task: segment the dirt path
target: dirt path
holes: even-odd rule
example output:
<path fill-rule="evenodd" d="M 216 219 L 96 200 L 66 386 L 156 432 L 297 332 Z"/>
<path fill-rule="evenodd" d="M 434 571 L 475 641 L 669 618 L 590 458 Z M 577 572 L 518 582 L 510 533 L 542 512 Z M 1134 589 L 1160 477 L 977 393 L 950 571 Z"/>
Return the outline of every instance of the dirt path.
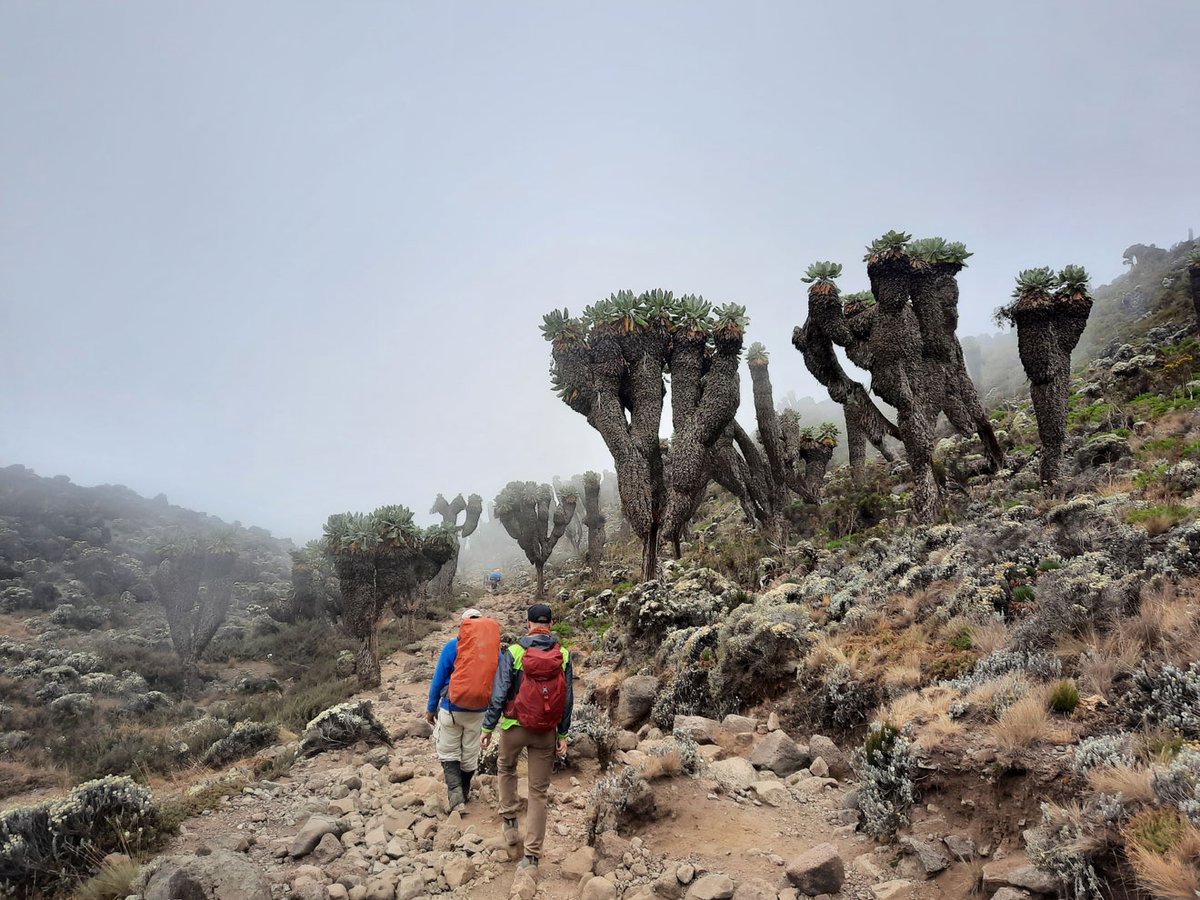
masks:
<path fill-rule="evenodd" d="M 220 848 L 242 850 L 267 873 L 277 896 L 287 896 L 298 876 L 314 878 L 313 858 L 287 859 L 286 850 L 310 814 L 371 815 L 380 807 L 401 809 L 402 796 L 413 801 L 412 788 L 424 789 L 427 797 L 444 797 L 440 768 L 430 737 L 419 736 L 429 680 L 442 642 L 453 633 L 453 622 L 425 640 L 417 654 L 399 653 L 384 661 L 382 689 L 359 695 L 372 700 L 376 714 L 394 735 L 413 729 L 419 733 L 398 739 L 386 770 L 411 770 L 412 777 L 369 790 L 374 771 L 361 754 L 350 750 L 327 753 L 302 761 L 274 782 L 258 782 L 204 815 L 189 820 L 165 853 L 189 853 Z M 818 843 L 833 842 L 846 864 L 847 881 L 838 897 L 873 900 L 872 884 L 909 875 L 897 867 L 895 851 L 877 846 L 845 823 L 843 785 L 814 786 L 816 780 L 791 788 L 778 807 L 722 791 L 703 774 L 697 778 L 679 777 L 655 781 L 655 794 L 662 816 L 635 836 L 644 842 L 642 887 L 627 888 L 626 895 L 648 894 L 655 874 L 687 863 L 699 873 L 725 873 L 740 885 L 748 879 L 761 879 L 788 898 L 785 863 Z M 486 900 L 508 898 L 515 868 L 500 851 L 471 847 L 473 832 L 487 842 L 500 837 L 493 778 L 479 776 L 480 787 L 460 821 L 437 811 L 433 850 L 392 860 L 368 850 L 365 870 L 347 865 L 357 850 L 319 868 L 326 882 L 352 873 L 365 883 L 388 875 L 391 867 L 431 865 L 440 845 L 442 858 L 474 849 L 475 877 L 456 891 Z M 584 768 L 556 773 L 552 782 L 550 815 L 538 897 L 579 897 L 581 883 L 564 875 L 559 865 L 569 853 L 587 844 L 586 796 L 600 776 L 594 762 Z M 526 597 L 506 595 L 486 599 L 485 615 L 497 617 L 511 635 L 523 632 Z M 936 898 L 966 896 L 965 885 L 921 882 L 910 896 Z M 352 847 L 363 844 L 362 829 L 345 836 Z M 362 825 L 369 838 L 370 818 Z M 345 896 L 336 886 L 333 896 Z"/>

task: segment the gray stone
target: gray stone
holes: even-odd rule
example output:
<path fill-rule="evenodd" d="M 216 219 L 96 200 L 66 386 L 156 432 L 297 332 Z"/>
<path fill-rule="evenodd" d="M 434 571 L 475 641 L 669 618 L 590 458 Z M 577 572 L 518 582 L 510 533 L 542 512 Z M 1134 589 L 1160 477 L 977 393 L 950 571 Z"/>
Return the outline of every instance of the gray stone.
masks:
<path fill-rule="evenodd" d="M 828 764 L 823 757 L 817 756 L 810 763 L 808 768 L 813 775 L 819 777 L 828 777 L 830 772 Z"/>
<path fill-rule="evenodd" d="M 675 871 L 675 875 L 678 881 L 682 884 L 690 884 L 695 876 L 695 868 L 691 864 L 683 863 L 678 866 Z"/>
<path fill-rule="evenodd" d="M 943 842 L 952 855 L 957 859 L 961 861 L 966 861 L 972 859 L 975 855 L 976 850 L 974 841 L 970 837 L 962 835 L 952 834 L 944 837 Z"/>
<path fill-rule="evenodd" d="M 726 730 L 734 734 L 745 733 L 754 733 L 757 727 L 757 720 L 744 716 L 731 714 L 726 716 L 721 722 L 721 726 Z"/>
<path fill-rule="evenodd" d="M 696 880 L 687 891 L 686 897 L 690 900 L 728 900 L 733 897 L 735 890 L 735 884 L 729 876 L 722 874 L 708 874 Z"/>
<path fill-rule="evenodd" d="M 927 879 L 948 868 L 952 861 L 947 851 L 940 845 L 910 836 L 901 836 L 898 841 L 899 845 L 907 849 L 916 856 L 921 871 Z"/>
<path fill-rule="evenodd" d="M 782 777 L 795 773 L 806 766 L 809 761 L 809 750 L 791 739 L 785 732 L 777 730 L 768 734 L 754 749 L 749 758 L 752 765 L 756 768 L 769 770 Z"/>
<path fill-rule="evenodd" d="M 659 678 L 648 675 L 634 675 L 624 680 L 619 688 L 617 709 L 613 719 L 615 725 L 622 729 L 634 729 L 649 716 L 660 687 Z"/>
<path fill-rule="evenodd" d="M 596 859 L 596 851 L 591 846 L 583 846 L 568 854 L 561 863 L 560 868 L 563 876 L 571 880 L 582 881 L 592 875 Z"/>
<path fill-rule="evenodd" d="M 329 893 L 324 885 L 309 881 L 294 885 L 292 891 L 289 896 L 289 900 L 329 900 Z"/>
<path fill-rule="evenodd" d="M 365 763 L 379 769 L 383 769 L 388 763 L 391 756 L 391 749 L 385 746 L 379 746 L 372 749 L 365 754 L 364 759 Z"/>
<path fill-rule="evenodd" d="M 616 900 L 616 886 L 610 881 L 602 877 L 595 876 L 587 880 L 582 890 L 581 900 Z"/>
<path fill-rule="evenodd" d="M 760 878 L 750 878 L 738 884 L 733 896 L 733 900 L 777 900 L 777 889 L 772 883 Z"/>
<path fill-rule="evenodd" d="M 689 716 L 675 715 L 673 722 L 673 734 L 690 738 L 698 744 L 715 744 L 721 729 L 720 723 L 712 719 L 699 716 Z"/>
<path fill-rule="evenodd" d="M 1051 876 L 1037 869 L 1022 855 L 985 863 L 982 872 L 984 890 L 996 891 L 1004 887 L 1024 889 L 1037 894 L 1056 894 L 1058 882 Z"/>
<path fill-rule="evenodd" d="M 476 876 L 476 868 L 474 863 L 464 858 L 458 858 L 447 861 L 442 872 L 450 888 L 456 889 L 469 882 Z"/>
<path fill-rule="evenodd" d="M 793 858 L 786 868 L 787 877 L 791 884 L 803 893 L 813 895 L 838 893 L 845 879 L 845 871 L 844 864 L 835 846 L 830 843 L 822 843 Z"/>
<path fill-rule="evenodd" d="M 759 799 L 773 807 L 783 806 L 787 801 L 790 795 L 783 783 L 778 781 L 756 781 L 750 786 L 754 793 Z"/>
<path fill-rule="evenodd" d="M 157 862 L 143 894 L 145 900 L 175 900 L 182 897 L 191 900 L 272 900 L 270 884 L 264 872 L 245 857 L 231 851 L 219 850 L 205 856 L 177 856 L 161 858 Z"/>
<path fill-rule="evenodd" d="M 653 888 L 656 894 L 668 900 L 679 900 L 684 894 L 686 890 L 685 885 L 681 884 L 674 873 L 668 870 L 663 873 L 654 883 Z"/>
<path fill-rule="evenodd" d="M 740 757 L 732 758 L 711 763 L 709 767 L 709 773 L 725 790 L 730 792 L 750 790 L 751 785 L 759 778 L 750 762 Z"/>
<path fill-rule="evenodd" d="M 1116 434 L 1106 433 L 1097 436 L 1087 442 L 1076 451 L 1076 459 L 1081 470 L 1095 467 L 1104 464 L 1114 462 L 1121 458 L 1130 456 L 1132 451 L 1127 441 L 1122 437 Z"/>
<path fill-rule="evenodd" d="M 323 836 L 311 855 L 314 862 L 319 865 L 324 866 L 341 857 L 344 852 L 343 846 L 337 835 L 333 833 L 328 833 Z"/>
<path fill-rule="evenodd" d="M 339 834 L 341 830 L 337 819 L 331 816 L 314 815 L 310 817 L 293 840 L 289 850 L 289 855 L 294 858 L 298 858 L 311 854 L 326 834 Z"/>
<path fill-rule="evenodd" d="M 875 885 L 871 887 L 872 894 L 875 900 L 910 900 L 914 895 L 914 886 L 912 882 L 902 879 L 897 879 Z"/>
<path fill-rule="evenodd" d="M 625 853 L 631 851 L 631 843 L 613 831 L 606 831 L 596 836 L 593 846 L 598 858 L 621 861 Z"/>
<path fill-rule="evenodd" d="M 811 735 L 807 750 L 812 757 L 820 756 L 828 764 L 831 776 L 840 779 L 846 778 L 851 772 L 848 756 L 829 738 L 821 735 Z"/>
<path fill-rule="evenodd" d="M 1031 900 L 1032 895 L 1025 891 L 1009 887 L 1002 887 L 992 895 L 991 900 Z"/>

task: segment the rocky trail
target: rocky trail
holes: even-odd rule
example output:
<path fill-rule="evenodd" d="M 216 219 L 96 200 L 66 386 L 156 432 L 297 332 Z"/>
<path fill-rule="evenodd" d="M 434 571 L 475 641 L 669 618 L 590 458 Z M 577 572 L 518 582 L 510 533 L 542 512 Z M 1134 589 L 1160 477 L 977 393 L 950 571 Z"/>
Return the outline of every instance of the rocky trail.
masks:
<path fill-rule="evenodd" d="M 812 758 L 802 746 L 804 767 L 783 778 L 748 761 L 752 753 L 786 755 L 791 744 L 753 720 L 733 717 L 724 724 L 693 718 L 676 725 L 696 739 L 707 765 L 699 775 L 652 778 L 655 817 L 628 834 L 604 833 L 588 847 L 588 796 L 603 775 L 594 759 L 575 760 L 552 778 L 549 824 L 537 896 L 557 897 L 718 900 L 796 900 L 810 895 L 841 898 L 962 897 L 970 893 L 977 872 L 968 863 L 955 865 L 943 839 L 948 829 L 933 809 L 905 854 L 855 832 L 858 814 L 846 800 L 852 785 L 828 776 L 849 774 L 845 756 L 823 740 L 829 760 Z M 293 897 L 398 900 L 451 892 L 485 899 L 534 896 L 501 845 L 494 776 L 481 775 L 466 810 L 447 815 L 441 769 L 422 712 L 436 654 L 454 626 L 450 622 L 411 653 L 401 652 L 384 661 L 382 689 L 359 695 L 373 702 L 375 713 L 395 737 L 395 748 L 358 746 L 300 761 L 278 779 L 254 782 L 204 814 L 190 819 L 155 863 L 144 900 L 186 896 L 184 870 L 194 871 L 221 898 Z M 641 738 L 621 732 L 612 771 L 645 763 L 656 735 L 645 725 Z M 492 598 L 484 613 L 498 618 L 512 635 L 523 632 L 526 598 L 513 595 Z M 585 694 L 589 670 L 577 653 L 576 702 Z"/>

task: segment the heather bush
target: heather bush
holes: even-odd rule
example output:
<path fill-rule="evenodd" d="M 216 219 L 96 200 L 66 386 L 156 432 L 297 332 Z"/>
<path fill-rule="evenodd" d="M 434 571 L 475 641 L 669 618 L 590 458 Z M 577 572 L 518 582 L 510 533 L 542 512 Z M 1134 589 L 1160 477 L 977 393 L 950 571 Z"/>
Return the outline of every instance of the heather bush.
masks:
<path fill-rule="evenodd" d="M 229 734 L 213 743 L 202 759 L 203 764 L 212 768 L 221 768 L 235 761 L 251 755 L 270 746 L 278 740 L 278 726 L 270 723 L 244 721 L 238 723 Z"/>
<path fill-rule="evenodd" d="M 1107 849 L 1113 834 L 1112 827 L 1124 810 L 1117 798 L 1099 796 L 1084 807 L 1060 807 L 1042 803 L 1043 824 L 1029 833 L 1026 853 L 1037 868 L 1055 877 L 1071 897 L 1080 900 L 1103 900 L 1106 880 L 1096 869 L 1097 858 Z"/>
<path fill-rule="evenodd" d="M 1156 671 L 1143 667 L 1133 673 L 1131 688 L 1120 701 L 1131 723 L 1177 731 L 1189 738 L 1200 738 L 1200 662 L 1194 662 L 1186 671 L 1169 664 Z"/>
<path fill-rule="evenodd" d="M 916 781 L 917 763 L 914 745 L 904 733 L 887 723 L 875 723 L 867 737 L 863 747 L 855 751 L 852 758 L 859 783 L 859 809 L 862 814 L 861 828 L 872 836 L 887 836 L 893 834 L 900 826 L 908 822 L 908 811 L 916 800 Z"/>
<path fill-rule="evenodd" d="M 1106 767 L 1131 766 L 1134 762 L 1130 736 L 1124 733 L 1093 737 L 1082 739 L 1074 751 L 1073 768 L 1077 774 L 1084 775 L 1093 768 Z"/>
<path fill-rule="evenodd" d="M 601 712 L 598 706 L 592 703 L 582 703 L 575 706 L 572 718 L 571 729 L 573 733 L 587 735 L 595 745 L 599 764 L 602 771 L 607 769 L 616 748 L 617 733 L 608 717 Z"/>
<path fill-rule="evenodd" d="M 362 741 L 371 744 L 392 745 L 392 740 L 383 724 L 375 717 L 370 700 L 358 700 L 340 704 L 324 711 L 309 722 L 300 740 L 300 753 L 304 756 L 311 756 L 329 749 L 338 749 Z"/>
<path fill-rule="evenodd" d="M 632 826 L 654 818 L 657 808 L 653 788 L 639 770 L 627 765 L 619 773 L 605 777 L 596 782 L 588 796 L 586 811 L 588 822 L 588 843 L 593 843 L 598 835 L 606 831 L 620 832 L 628 830 Z"/>

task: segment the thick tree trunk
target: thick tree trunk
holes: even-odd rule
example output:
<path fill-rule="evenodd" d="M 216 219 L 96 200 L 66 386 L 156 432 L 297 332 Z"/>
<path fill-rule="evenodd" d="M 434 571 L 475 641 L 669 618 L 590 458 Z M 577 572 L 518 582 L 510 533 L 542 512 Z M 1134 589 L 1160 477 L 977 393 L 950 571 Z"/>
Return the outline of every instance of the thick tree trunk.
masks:
<path fill-rule="evenodd" d="M 1200 331 L 1200 267 L 1189 267 L 1190 291 L 1195 314 L 1196 326 L 1197 331 Z"/>
<path fill-rule="evenodd" d="M 376 631 L 373 627 L 363 639 L 362 645 L 356 654 L 355 663 L 355 670 L 361 687 L 365 689 L 379 687 L 381 683 L 381 667 L 378 652 L 378 636 Z"/>
<path fill-rule="evenodd" d="M 535 566 L 536 574 L 536 599 L 543 599 L 545 595 L 544 592 L 544 564 L 538 564 Z"/>
<path fill-rule="evenodd" d="M 653 523 L 649 534 L 643 543 L 643 554 L 642 581 L 649 581 L 657 578 L 659 533 L 660 527 L 658 523 Z"/>

